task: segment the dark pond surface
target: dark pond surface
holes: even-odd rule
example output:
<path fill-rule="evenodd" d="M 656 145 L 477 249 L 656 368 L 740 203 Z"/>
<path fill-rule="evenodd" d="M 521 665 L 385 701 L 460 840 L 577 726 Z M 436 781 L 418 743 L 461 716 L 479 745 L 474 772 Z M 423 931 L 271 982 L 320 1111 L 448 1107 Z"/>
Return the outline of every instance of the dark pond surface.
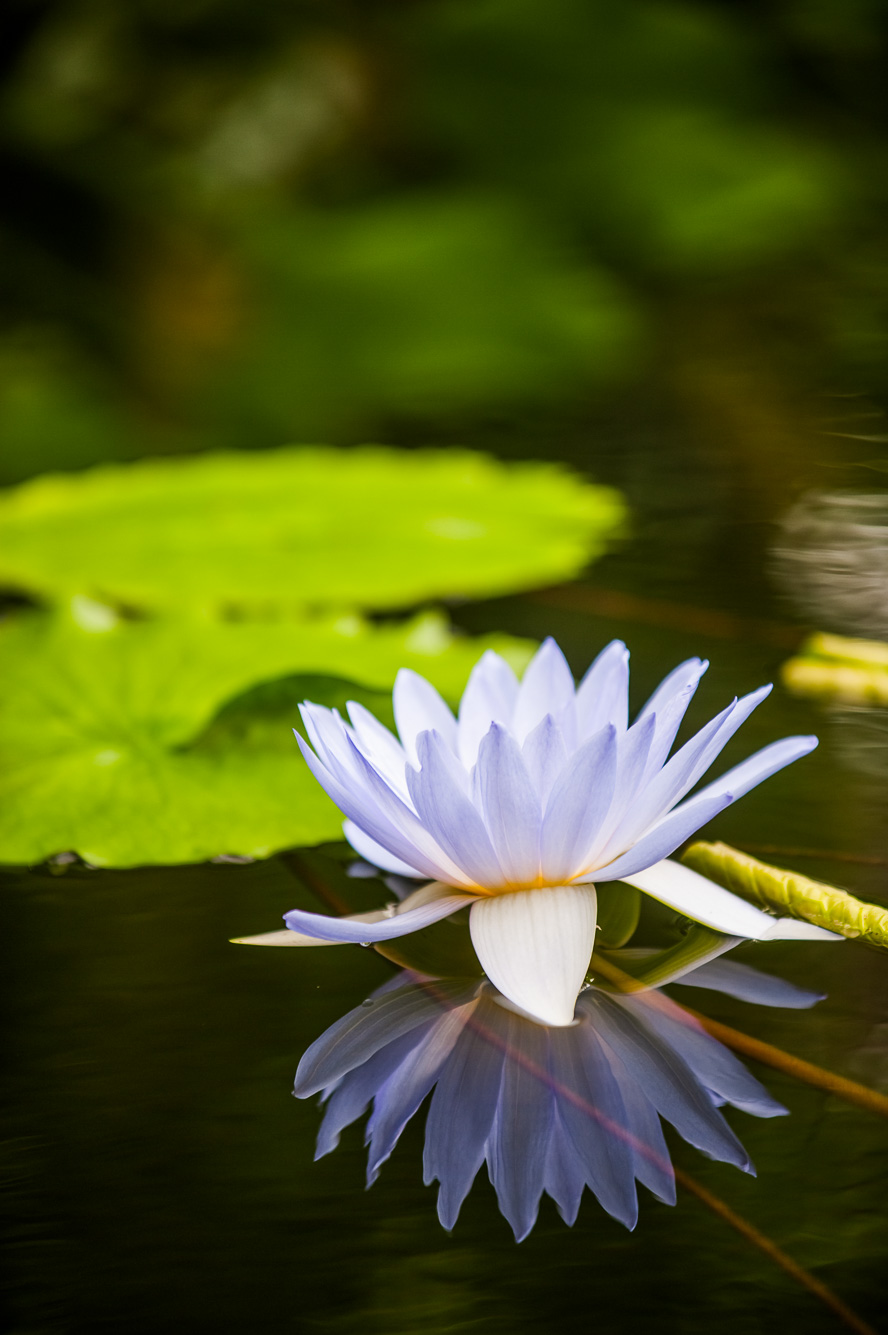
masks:
<path fill-rule="evenodd" d="M 643 1194 L 640 1224 L 630 1235 L 586 1196 L 576 1227 L 567 1230 L 547 1199 L 531 1238 L 517 1247 L 482 1172 L 451 1236 L 436 1222 L 434 1190 L 421 1185 L 422 1117 L 410 1126 L 374 1189 L 365 1193 L 361 1128 L 350 1128 L 335 1155 L 312 1164 L 318 1110 L 289 1096 L 299 1055 L 322 1030 L 391 974 L 388 963 L 370 950 L 266 951 L 229 946 L 228 937 L 276 928 L 285 909 L 318 904 L 285 856 L 263 864 L 109 872 L 37 869 L 4 874 L 4 985 L 10 1017 L 5 1132 L 8 1281 L 5 1328 L 11 1332 L 190 1331 L 425 1332 L 689 1332 L 834 1331 L 838 1320 L 694 1198 L 681 1191 L 674 1210 Z M 579 674 L 605 641 L 618 634 L 631 645 L 637 705 L 672 665 L 694 653 L 713 660 L 692 711 L 699 724 L 731 698 L 775 676 L 801 631 L 765 579 L 772 531 L 756 519 L 755 489 L 732 463 L 641 432 L 613 447 L 570 447 L 576 463 L 625 487 L 636 514 L 634 539 L 571 589 L 456 608 L 464 627 L 556 636 Z M 877 1327 L 883 1310 L 887 1245 L 885 1124 L 876 1117 L 772 1071 L 756 1070 L 792 1114 L 769 1122 L 729 1113 L 759 1170 L 754 1180 L 670 1137 L 674 1160 L 816 1274 Z M 862 854 L 869 862 L 772 856 L 873 899 L 887 899 L 888 793 L 879 718 L 799 703 L 779 688 L 733 743 L 725 764 L 786 733 L 818 731 L 822 747 L 720 816 L 707 833 L 739 844 Z M 814 1011 L 773 1011 L 699 993 L 710 1015 L 882 1090 L 888 1087 L 888 994 L 885 959 L 854 944 L 782 943 L 744 947 L 736 957 L 830 994 Z M 360 908 L 379 896 L 375 883 L 342 881 Z M 343 875 L 332 849 L 327 874 Z M 806 482 L 835 486 L 814 470 Z"/>

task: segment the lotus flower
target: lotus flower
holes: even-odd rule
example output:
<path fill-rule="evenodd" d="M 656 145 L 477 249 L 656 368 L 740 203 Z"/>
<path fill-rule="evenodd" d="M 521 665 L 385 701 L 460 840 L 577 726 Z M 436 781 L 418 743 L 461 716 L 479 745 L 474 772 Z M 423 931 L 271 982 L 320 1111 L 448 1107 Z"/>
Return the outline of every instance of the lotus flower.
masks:
<path fill-rule="evenodd" d="M 754 1172 L 747 1154 L 717 1106 L 727 1103 L 762 1118 L 787 1112 L 726 1048 L 709 1036 L 689 1014 L 657 990 L 623 995 L 593 985 L 580 994 L 573 1027 L 545 1027 L 518 1013 L 496 988 L 480 980 L 424 980 L 406 971 L 326 1031 L 305 1054 L 298 1068 L 294 1093 L 302 1099 L 322 1090 L 326 1111 L 317 1142 L 316 1159 L 336 1148 L 341 1131 L 373 1104 L 365 1135 L 369 1146 L 367 1186 L 373 1183 L 407 1123 L 434 1088 L 426 1122 L 424 1178 L 439 1181 L 438 1214 L 444 1227 L 450 1230 L 484 1160 L 501 1207 L 519 1242 L 533 1227 L 544 1190 L 570 1226 L 576 1220 L 583 1188 L 588 1186 L 606 1210 L 631 1229 L 637 1221 L 636 1179 L 666 1203 L 675 1203 L 675 1180 L 659 1117 L 708 1156 Z M 682 982 L 773 1005 L 809 1006 L 820 997 L 721 958 L 683 977 Z"/>
<path fill-rule="evenodd" d="M 678 729 L 707 663 L 691 659 L 668 675 L 630 726 L 628 719 L 628 651 L 619 641 L 605 647 L 577 688 L 561 650 L 550 638 L 540 647 L 520 682 L 502 657 L 488 651 L 470 674 L 457 719 L 430 683 L 407 669 L 398 674 L 393 699 L 398 738 L 358 703 L 348 704 L 349 724 L 335 711 L 306 702 L 301 711 L 310 745 L 296 737 L 311 771 L 345 815 L 344 834 L 360 857 L 389 873 L 429 882 L 395 907 L 351 918 L 333 918 L 295 910 L 284 916 L 287 927 L 311 941 L 377 943 L 407 934 L 470 905 L 471 939 L 485 973 L 502 994 L 526 1013 L 548 1025 L 569 1025 L 589 964 L 596 932 L 596 882 L 625 881 L 705 925 L 739 938 L 832 937 L 831 933 L 794 919 L 775 919 L 667 857 L 694 832 L 752 787 L 817 746 L 815 737 L 792 737 L 773 743 L 688 798 L 689 794 L 735 732 L 771 689 L 768 685 L 730 704 L 670 757 Z"/>

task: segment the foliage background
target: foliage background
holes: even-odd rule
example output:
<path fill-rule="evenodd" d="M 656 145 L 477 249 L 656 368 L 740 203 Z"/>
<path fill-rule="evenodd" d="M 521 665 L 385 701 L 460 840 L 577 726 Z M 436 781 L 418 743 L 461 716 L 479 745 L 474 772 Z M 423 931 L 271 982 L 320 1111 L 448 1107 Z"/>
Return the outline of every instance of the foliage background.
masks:
<path fill-rule="evenodd" d="M 258 5 L 236 0 L 12 0 L 4 9 L 0 149 L 3 176 L 0 363 L 0 481 L 111 459 L 224 445 L 247 449 L 295 441 L 489 444 L 500 452 L 592 454 L 592 433 L 651 408 L 735 461 L 758 507 L 805 471 L 812 433 L 847 431 L 860 394 L 877 408 L 887 388 L 888 278 L 886 114 L 882 88 L 888 17 L 882 0 L 696 0 L 306 0 Z"/>

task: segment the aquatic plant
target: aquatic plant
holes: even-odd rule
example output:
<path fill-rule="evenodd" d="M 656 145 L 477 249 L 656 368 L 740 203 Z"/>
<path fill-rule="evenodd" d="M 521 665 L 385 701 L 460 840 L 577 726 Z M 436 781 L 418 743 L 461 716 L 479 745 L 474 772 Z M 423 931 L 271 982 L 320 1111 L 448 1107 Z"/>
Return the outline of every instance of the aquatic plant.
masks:
<path fill-rule="evenodd" d="M 763 1118 L 787 1112 L 724 1046 L 709 1036 L 693 1017 L 656 989 L 622 994 L 598 983 L 581 992 L 570 1027 L 546 1027 L 519 1013 L 493 985 L 476 979 L 434 980 L 404 971 L 329 1028 L 303 1055 L 293 1091 L 301 1099 L 321 1091 L 326 1110 L 317 1140 L 316 1159 L 336 1148 L 342 1131 L 373 1105 L 366 1127 L 368 1187 L 375 1181 L 405 1127 L 432 1091 L 425 1131 L 424 1180 L 439 1180 L 438 1215 L 445 1228 L 451 1229 L 484 1161 L 501 1207 L 519 1242 L 533 1229 L 543 1192 L 553 1198 L 566 1224 L 573 1225 L 586 1186 L 609 1213 L 631 1229 L 638 1219 L 636 1180 L 669 1205 L 675 1203 L 674 1173 L 660 1123 L 661 1117 L 706 1155 L 754 1173 L 749 1157 L 718 1107 L 726 1103 Z M 768 1005 L 809 1006 L 821 997 L 721 958 L 681 978 L 682 983 L 714 989 Z"/>
<path fill-rule="evenodd" d="M 702 825 L 757 784 L 817 746 L 815 737 L 789 737 L 771 744 L 683 802 L 739 727 L 771 690 L 766 686 L 730 704 L 670 757 L 670 750 L 706 663 L 692 658 L 667 676 L 630 726 L 628 722 L 628 650 L 615 640 L 596 659 L 577 688 L 560 648 L 550 638 L 541 646 L 520 681 L 497 653 L 487 652 L 473 669 L 456 718 L 429 682 L 407 670 L 396 678 L 393 701 L 399 740 L 360 704 L 348 705 L 349 724 L 334 710 L 306 702 L 301 713 L 311 745 L 297 738 L 310 770 L 347 818 L 343 833 L 362 858 L 390 873 L 429 882 L 394 907 L 353 918 L 333 918 L 296 909 L 285 915 L 287 927 L 314 941 L 375 943 L 393 940 L 469 907 L 473 947 L 488 978 L 510 1002 L 546 1025 L 571 1025 L 596 938 L 597 883 L 624 881 L 716 931 L 737 938 L 832 937 L 809 923 L 765 913 L 667 856 Z"/>

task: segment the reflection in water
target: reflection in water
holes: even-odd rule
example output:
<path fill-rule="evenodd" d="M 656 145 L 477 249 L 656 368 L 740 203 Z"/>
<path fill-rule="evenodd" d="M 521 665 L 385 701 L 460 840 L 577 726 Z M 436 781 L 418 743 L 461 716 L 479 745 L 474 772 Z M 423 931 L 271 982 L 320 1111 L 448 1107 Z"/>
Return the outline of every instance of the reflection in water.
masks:
<path fill-rule="evenodd" d="M 809 492 L 787 513 L 773 554 L 775 575 L 795 606 L 819 628 L 880 639 L 888 639 L 888 493 L 876 492 L 866 494 Z"/>
<path fill-rule="evenodd" d="M 888 713 L 883 709 L 846 707 L 833 710 L 831 719 L 834 751 L 841 763 L 860 774 L 883 781 L 888 780 Z"/>
<path fill-rule="evenodd" d="M 532 1230 L 544 1191 L 554 1199 L 565 1223 L 574 1224 L 586 1185 L 610 1214 L 632 1229 L 638 1218 L 636 1179 L 662 1201 L 675 1204 L 675 1179 L 659 1118 L 663 1118 L 707 1156 L 754 1172 L 746 1152 L 718 1108 L 728 1103 L 761 1118 L 787 1112 L 739 1061 L 682 1009 L 658 991 L 619 993 L 594 985 L 580 993 L 573 1027 L 547 1027 L 517 1012 L 491 984 L 472 979 L 433 981 L 405 971 L 328 1029 L 305 1054 L 298 1068 L 294 1093 L 302 1099 L 322 1090 L 327 1109 L 318 1136 L 316 1158 L 336 1148 L 342 1130 L 374 1105 L 367 1124 L 368 1186 L 374 1182 L 407 1124 L 434 1088 L 425 1129 L 424 1181 L 439 1180 L 438 1215 L 445 1228 L 452 1228 L 480 1167 L 485 1161 L 502 1211 L 520 1242 Z M 681 981 L 771 1005 L 808 1006 L 821 998 L 741 965 L 718 958 Z"/>

